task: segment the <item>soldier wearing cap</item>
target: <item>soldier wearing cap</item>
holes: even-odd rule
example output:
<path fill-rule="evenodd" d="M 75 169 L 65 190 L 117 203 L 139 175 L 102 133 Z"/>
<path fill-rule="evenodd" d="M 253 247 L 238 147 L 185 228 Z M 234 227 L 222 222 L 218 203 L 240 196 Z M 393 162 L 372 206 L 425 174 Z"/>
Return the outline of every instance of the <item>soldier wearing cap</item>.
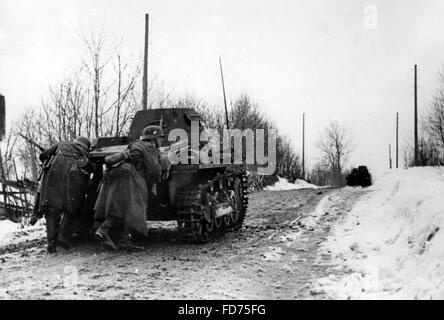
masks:
<path fill-rule="evenodd" d="M 85 198 L 85 194 L 90 172 L 92 172 L 92 166 L 88 159 L 91 143 L 86 137 L 78 137 L 72 142 L 62 141 L 41 153 L 40 159 L 45 165 L 44 172 L 41 184 L 41 192 L 39 208 L 45 215 L 48 245 L 47 250 L 52 253 L 57 251 L 57 246 L 60 246 L 67 250 L 71 247 L 69 239 L 70 233 L 70 227 L 75 216 L 80 211 Z"/>
<path fill-rule="evenodd" d="M 137 246 L 130 241 L 130 233 L 138 232 L 146 236 L 148 232 L 146 221 L 146 212 L 148 204 L 148 193 L 153 185 L 160 180 L 161 172 L 161 167 L 159 163 L 159 149 L 163 135 L 162 127 L 156 126 L 148 126 L 143 130 L 143 134 L 139 141 L 129 145 L 127 149 L 123 152 L 112 155 L 105 158 L 105 164 L 104 177 L 95 206 L 95 219 L 102 222 L 94 235 L 108 248 L 112 250 L 125 249 L 143 249 L 143 247 Z M 120 236 L 115 240 L 111 240 L 110 231 L 118 231 Z"/>

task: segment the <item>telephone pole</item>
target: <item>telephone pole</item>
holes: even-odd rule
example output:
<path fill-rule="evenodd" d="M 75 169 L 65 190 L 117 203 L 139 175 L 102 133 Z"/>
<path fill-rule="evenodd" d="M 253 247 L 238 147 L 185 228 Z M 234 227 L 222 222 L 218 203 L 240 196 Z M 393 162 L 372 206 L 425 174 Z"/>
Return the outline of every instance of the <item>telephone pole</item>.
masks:
<path fill-rule="evenodd" d="M 4 96 L 0 94 L 0 141 L 3 141 L 4 136 L 5 138 L 6 130 L 6 113 L 5 98 Z"/>
<path fill-rule="evenodd" d="M 399 130 L 399 115 L 397 111 L 396 116 L 396 167 L 398 170 L 398 155 L 399 149 L 398 141 L 399 134 L 398 136 Z"/>
<path fill-rule="evenodd" d="M 305 113 L 303 113 L 302 133 L 302 179 L 305 179 Z"/>
<path fill-rule="evenodd" d="M 389 169 L 392 169 L 392 165 L 391 150 L 391 145 L 389 145 Z"/>
<path fill-rule="evenodd" d="M 145 14 L 145 32 L 144 51 L 143 72 L 143 77 L 142 81 L 143 91 L 142 104 L 143 110 L 147 110 L 148 102 L 148 53 L 149 25 L 149 14 Z"/>
<path fill-rule="evenodd" d="M 414 65 L 414 166 L 418 166 L 418 135 L 417 116 L 417 65 Z"/>

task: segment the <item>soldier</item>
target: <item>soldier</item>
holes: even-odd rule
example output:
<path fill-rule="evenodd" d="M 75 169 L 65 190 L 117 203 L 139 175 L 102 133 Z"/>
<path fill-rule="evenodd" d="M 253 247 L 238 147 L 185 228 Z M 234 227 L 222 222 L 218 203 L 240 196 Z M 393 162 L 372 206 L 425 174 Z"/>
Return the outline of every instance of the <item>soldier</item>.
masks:
<path fill-rule="evenodd" d="M 45 165 L 44 172 L 41 184 L 40 207 L 45 216 L 46 221 L 47 237 L 48 243 L 47 252 L 52 253 L 57 251 L 57 244 L 67 250 L 71 248 L 69 237 L 69 231 L 73 216 L 77 214 L 81 208 L 85 198 L 85 194 L 90 172 L 92 172 L 92 166 L 88 159 L 90 145 L 90 141 L 84 137 L 78 137 L 72 142 L 60 142 L 40 154 L 40 159 Z"/>
<path fill-rule="evenodd" d="M 143 135 L 139 141 L 129 145 L 126 151 L 105 157 L 105 164 L 104 177 L 95 206 L 95 219 L 104 221 L 96 231 L 96 236 L 108 248 L 113 250 L 124 249 L 132 250 L 144 249 L 135 245 L 130 241 L 130 231 L 136 231 L 146 236 L 148 232 L 146 221 L 146 213 L 148 202 L 148 194 L 154 184 L 160 180 L 161 172 L 158 149 L 161 145 L 163 134 L 161 127 L 157 126 L 147 126 L 143 131 Z M 120 229 L 120 234 L 115 244 L 110 235 L 110 231 Z"/>

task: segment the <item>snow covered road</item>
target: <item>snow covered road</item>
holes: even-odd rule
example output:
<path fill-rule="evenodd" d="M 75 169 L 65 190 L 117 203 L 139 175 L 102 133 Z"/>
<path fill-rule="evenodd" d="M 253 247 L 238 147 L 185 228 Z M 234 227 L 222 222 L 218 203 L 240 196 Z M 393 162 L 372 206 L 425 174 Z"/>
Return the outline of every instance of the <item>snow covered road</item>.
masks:
<path fill-rule="evenodd" d="M 4 237 L 0 246 L 0 298 L 101 299 L 384 299 L 444 299 L 444 174 L 444 170 L 435 168 L 416 168 L 405 170 L 394 170 L 377 180 L 374 186 L 366 189 L 348 187 L 340 189 L 295 189 L 285 184 L 285 190 L 265 190 L 250 194 L 250 205 L 243 230 L 228 234 L 210 243 L 199 245 L 183 243 L 177 240 L 175 223 L 150 223 L 150 238 L 144 243 L 146 251 L 137 253 L 109 253 L 92 243 L 79 245 L 68 253 L 46 254 L 43 227 L 19 231 Z"/>
<path fill-rule="evenodd" d="M 327 238 L 331 226 L 350 209 L 353 201 L 366 191 L 351 189 L 305 189 L 281 191 L 260 191 L 252 194 L 244 230 L 226 235 L 210 243 L 199 245 L 182 243 L 176 240 L 175 223 L 150 223 L 151 230 L 149 238 L 145 243 L 146 251 L 137 253 L 115 253 L 105 252 L 95 244 L 79 245 L 69 252 L 47 255 L 42 230 L 26 231 L 13 239 L 11 243 L 0 246 L 0 298 L 31 299 L 296 299 L 329 298 L 325 291 L 316 289 L 317 280 L 332 274 L 339 276 L 343 273 L 333 265 L 329 254 L 319 254 L 319 247 Z"/>

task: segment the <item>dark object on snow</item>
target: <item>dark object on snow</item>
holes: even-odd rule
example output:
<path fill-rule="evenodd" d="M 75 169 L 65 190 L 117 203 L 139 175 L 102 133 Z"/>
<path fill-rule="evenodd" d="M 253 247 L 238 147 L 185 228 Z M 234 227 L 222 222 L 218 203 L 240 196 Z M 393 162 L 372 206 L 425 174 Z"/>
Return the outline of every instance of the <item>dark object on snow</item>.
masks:
<path fill-rule="evenodd" d="M 353 168 L 351 172 L 346 178 L 346 184 L 349 186 L 358 186 L 367 187 L 371 185 L 372 185 L 372 180 L 371 175 L 366 166 L 360 166 L 357 168 Z"/>

